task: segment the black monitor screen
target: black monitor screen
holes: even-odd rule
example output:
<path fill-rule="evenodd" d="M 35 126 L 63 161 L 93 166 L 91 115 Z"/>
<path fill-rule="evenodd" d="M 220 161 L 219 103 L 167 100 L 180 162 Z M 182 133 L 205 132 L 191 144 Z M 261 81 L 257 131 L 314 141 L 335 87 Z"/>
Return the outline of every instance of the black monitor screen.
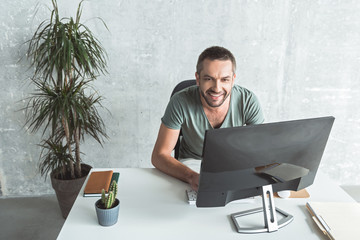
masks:
<path fill-rule="evenodd" d="M 210 207 L 223 206 L 232 201 L 238 199 L 260 195 L 262 186 L 271 184 L 275 192 L 283 190 L 291 190 L 298 191 L 312 184 L 316 174 L 334 121 L 334 117 L 317 118 L 280 122 L 229 128 L 214 129 L 206 131 L 203 150 L 203 159 L 201 165 L 199 186 L 196 205 L 200 207 Z"/>

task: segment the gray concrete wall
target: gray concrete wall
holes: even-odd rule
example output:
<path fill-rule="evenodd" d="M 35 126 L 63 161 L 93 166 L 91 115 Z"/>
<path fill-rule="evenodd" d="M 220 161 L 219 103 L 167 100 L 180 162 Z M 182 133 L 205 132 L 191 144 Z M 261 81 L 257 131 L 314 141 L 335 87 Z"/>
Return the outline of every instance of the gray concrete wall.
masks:
<path fill-rule="evenodd" d="M 237 83 L 255 91 L 262 103 L 267 122 L 333 115 L 336 119 L 320 168 L 341 184 L 360 184 L 358 157 L 360 153 L 360 113 L 359 109 L 360 95 L 360 1 L 337 1 L 326 0 L 222 1 L 133 0 L 121 1 L 117 0 L 99 1 L 92 0 L 84 2 L 83 18 L 103 44 L 109 55 L 109 74 L 98 79 L 95 86 L 105 98 L 103 103 L 112 114 L 101 110 L 110 138 L 102 148 L 90 139 L 82 148 L 84 161 L 95 167 L 151 167 L 150 158 L 162 115 L 173 87 L 181 80 L 193 78 L 197 57 L 203 49 L 212 45 L 219 45 L 229 48 L 238 60 Z M 23 44 L 34 32 L 39 23 L 49 16 L 50 0 L 15 0 L 11 1 L 0 1 L 0 128 L 0 190 L 4 196 L 34 195 L 52 193 L 49 180 L 45 181 L 37 172 L 40 134 L 31 134 L 22 128 L 24 121 L 24 113 L 18 110 L 26 104 L 22 101 L 33 89 L 26 83 L 32 71 L 27 71 L 29 64 L 26 59 L 18 60 L 25 55 L 26 48 Z M 74 16 L 79 1 L 58 0 L 61 16 Z M 109 32 L 92 17 L 102 17 L 109 28 Z"/>

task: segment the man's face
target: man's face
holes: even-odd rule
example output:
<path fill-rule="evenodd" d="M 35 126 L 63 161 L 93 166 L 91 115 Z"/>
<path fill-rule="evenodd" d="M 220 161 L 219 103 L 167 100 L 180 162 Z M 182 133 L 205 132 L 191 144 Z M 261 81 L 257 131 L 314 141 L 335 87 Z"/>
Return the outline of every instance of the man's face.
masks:
<path fill-rule="evenodd" d="M 232 66 L 232 62 L 229 60 L 224 61 L 218 60 L 213 60 L 205 59 L 203 63 L 203 68 L 200 73 L 200 75 L 196 72 L 196 82 L 199 87 L 201 96 L 208 106 L 216 108 L 221 106 L 230 95 L 234 80 L 236 76 L 233 72 Z"/>

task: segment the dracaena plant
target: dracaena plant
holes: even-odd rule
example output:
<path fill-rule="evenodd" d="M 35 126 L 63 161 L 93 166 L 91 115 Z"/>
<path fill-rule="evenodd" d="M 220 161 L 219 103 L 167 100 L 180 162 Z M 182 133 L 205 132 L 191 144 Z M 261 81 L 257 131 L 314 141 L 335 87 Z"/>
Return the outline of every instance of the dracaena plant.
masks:
<path fill-rule="evenodd" d="M 28 42 L 27 58 L 31 61 L 31 66 L 34 70 L 34 75 L 30 78 L 36 90 L 27 100 L 27 104 L 25 108 L 26 124 L 33 133 L 41 129 L 43 136 L 48 136 L 40 145 L 43 149 L 40 158 L 40 171 L 42 175 L 55 170 L 59 178 L 64 178 L 66 170 L 70 173 L 70 178 L 81 177 L 80 142 L 84 140 L 84 135 L 89 135 L 101 144 L 106 136 L 104 123 L 98 112 L 96 107 L 102 107 L 101 102 L 102 98 L 90 84 L 96 79 L 98 75 L 106 73 L 106 53 L 100 43 L 87 26 L 80 22 L 82 10 L 82 1 L 79 3 L 75 19 L 71 18 L 60 18 L 56 0 L 52 0 L 53 8 L 50 19 L 41 22 L 34 34 Z M 102 19 L 103 24 L 107 28 Z"/>

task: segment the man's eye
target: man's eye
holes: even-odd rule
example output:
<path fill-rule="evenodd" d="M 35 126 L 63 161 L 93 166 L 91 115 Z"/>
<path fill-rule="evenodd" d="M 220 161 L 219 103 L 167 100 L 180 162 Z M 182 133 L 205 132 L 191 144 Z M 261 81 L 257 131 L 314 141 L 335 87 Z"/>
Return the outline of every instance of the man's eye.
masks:
<path fill-rule="evenodd" d="M 225 82 L 227 82 L 231 80 L 229 78 L 225 78 L 221 80 Z"/>
<path fill-rule="evenodd" d="M 205 81 L 210 81 L 212 79 L 208 78 L 204 78 Z"/>

